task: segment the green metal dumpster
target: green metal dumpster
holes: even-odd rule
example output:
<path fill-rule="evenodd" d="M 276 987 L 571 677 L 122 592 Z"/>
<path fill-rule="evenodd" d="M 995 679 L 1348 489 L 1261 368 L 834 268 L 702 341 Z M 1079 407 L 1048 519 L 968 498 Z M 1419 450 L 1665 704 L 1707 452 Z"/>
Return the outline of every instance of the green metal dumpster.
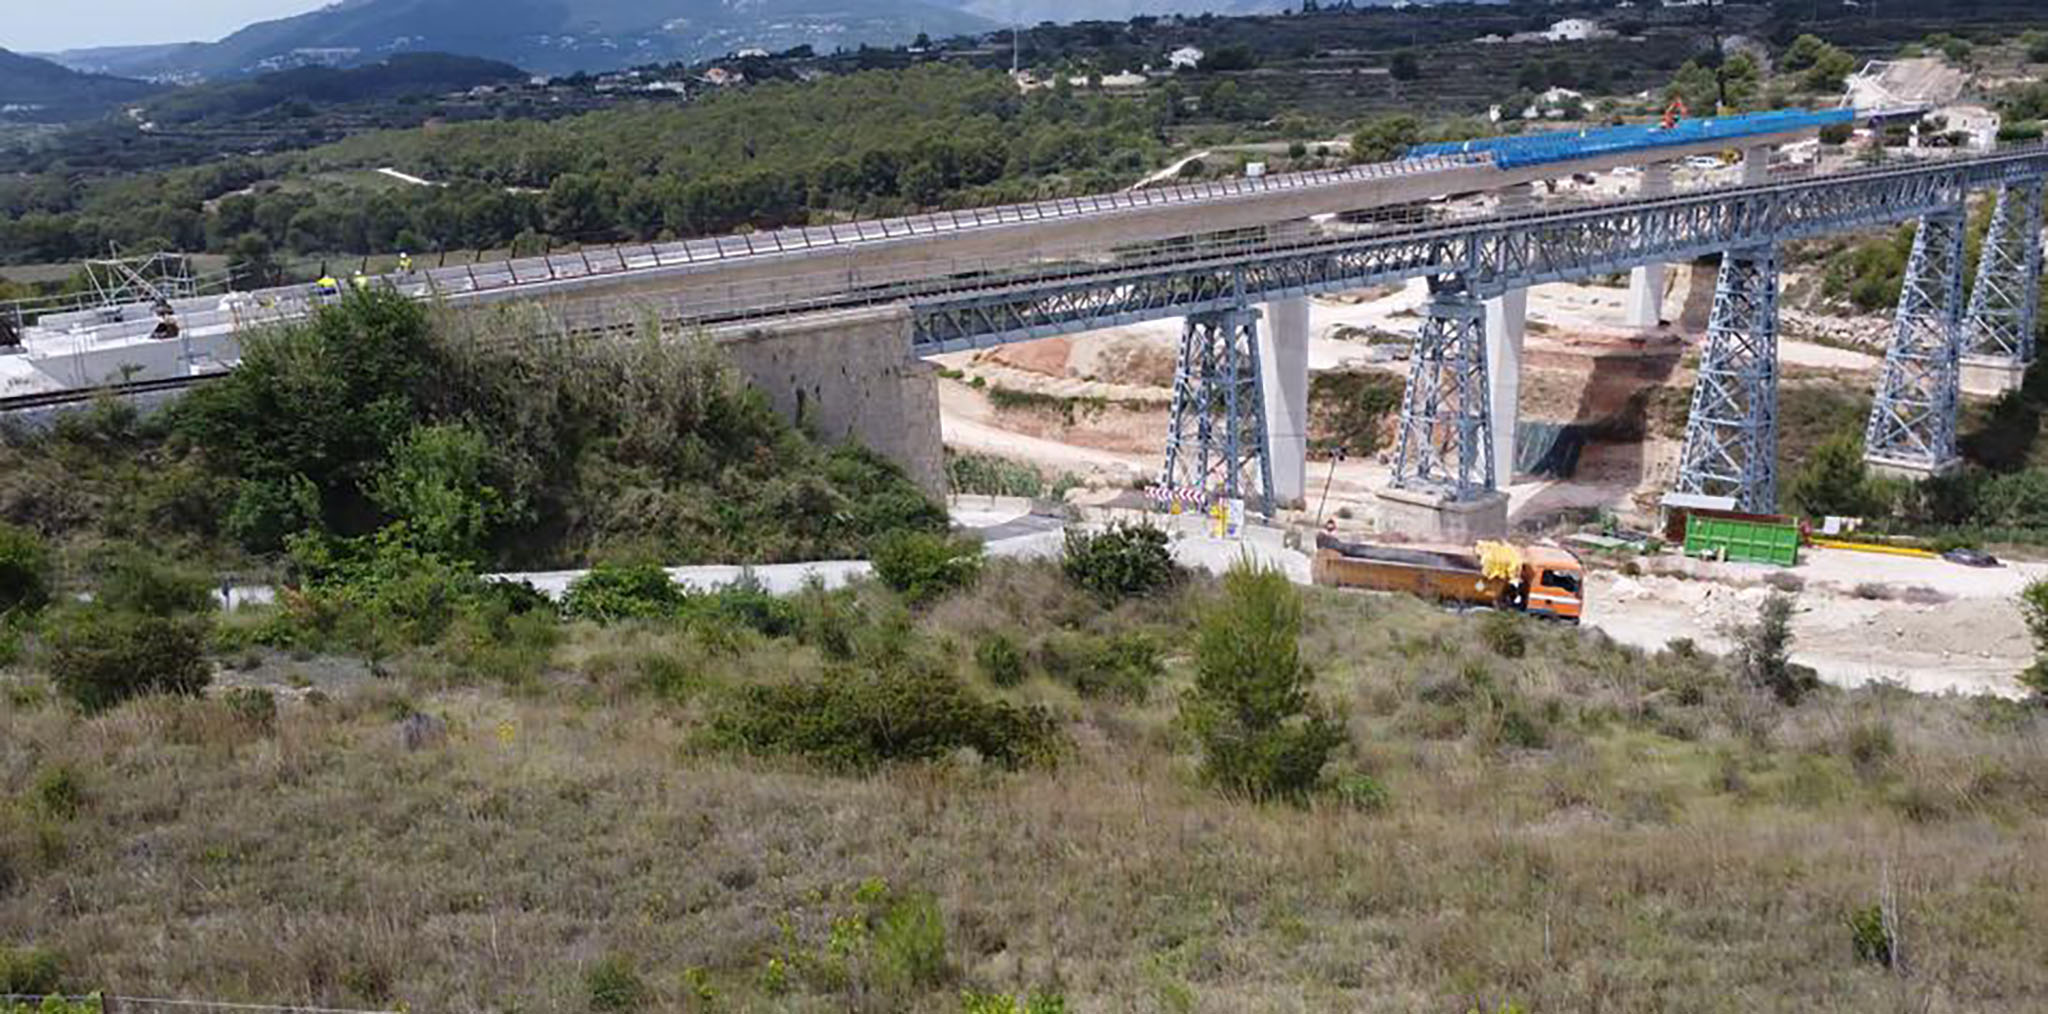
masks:
<path fill-rule="evenodd" d="M 1760 521 L 1713 517 L 1695 514 L 1687 518 L 1684 549 L 1687 556 L 1720 558 L 1731 561 L 1764 563 L 1790 567 L 1797 565 L 1801 537 L 1796 521 Z"/>

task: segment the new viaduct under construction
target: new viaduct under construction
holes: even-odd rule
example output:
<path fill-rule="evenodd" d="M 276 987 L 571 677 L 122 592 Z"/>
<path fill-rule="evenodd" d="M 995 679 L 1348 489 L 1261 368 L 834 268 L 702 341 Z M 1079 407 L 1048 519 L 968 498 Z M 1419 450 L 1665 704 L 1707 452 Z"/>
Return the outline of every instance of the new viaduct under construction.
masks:
<path fill-rule="evenodd" d="M 1242 498 L 1266 513 L 1305 494 L 1310 296 L 1424 277 L 1431 293 L 1413 348 L 1384 523 L 1457 540 L 1505 528 L 1504 467 L 1512 458 L 1529 287 L 1629 272 L 1628 324 L 1656 327 L 1666 263 L 1719 255 L 1717 285 L 1673 500 L 1766 514 L 1776 509 L 1778 245 L 1791 240 L 1916 220 L 1917 232 L 1865 439 L 1869 462 L 1894 474 L 1933 475 L 1957 467 L 1956 418 L 1965 368 L 2014 384 L 2034 355 L 2047 146 L 1892 162 L 1824 174 L 1772 170 L 1773 149 L 1858 118 L 1856 112 L 1780 112 L 1424 146 L 1393 162 L 1088 197 L 426 269 L 371 280 L 410 296 L 463 307 L 518 301 L 539 308 L 549 326 L 582 332 L 658 321 L 708 330 L 782 410 L 875 448 L 935 487 L 942 457 L 934 379 L 922 356 L 1166 318 L 1184 318 L 1160 489 L 1195 499 Z M 0 359 L 0 382 L 19 392 L 95 387 L 118 375 L 175 381 L 231 367 L 241 333 L 310 314 L 324 297 L 303 287 L 46 313 L 25 329 L 25 355 Z M 1625 199 L 1560 206 L 1538 200 L 1542 181 L 1629 166 L 1640 168 L 1638 190 Z M 1675 161 L 1739 151 L 1739 182 L 1678 193 L 1671 184 Z M 1965 202 L 1976 191 L 1995 191 L 1995 211 L 1967 304 L 1964 284 Z M 178 321 L 179 341 L 150 340 L 161 314 Z"/>

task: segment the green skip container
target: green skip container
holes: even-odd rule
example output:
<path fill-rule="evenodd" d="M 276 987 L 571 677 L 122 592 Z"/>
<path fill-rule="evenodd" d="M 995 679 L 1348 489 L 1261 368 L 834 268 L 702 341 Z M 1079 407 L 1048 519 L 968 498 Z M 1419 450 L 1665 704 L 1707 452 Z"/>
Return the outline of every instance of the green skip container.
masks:
<path fill-rule="evenodd" d="M 1731 561 L 1762 563 L 1789 567 L 1797 565 L 1801 537 L 1796 521 L 1758 521 L 1695 515 L 1687 517 L 1684 550 L 1688 556 L 1717 558 Z"/>

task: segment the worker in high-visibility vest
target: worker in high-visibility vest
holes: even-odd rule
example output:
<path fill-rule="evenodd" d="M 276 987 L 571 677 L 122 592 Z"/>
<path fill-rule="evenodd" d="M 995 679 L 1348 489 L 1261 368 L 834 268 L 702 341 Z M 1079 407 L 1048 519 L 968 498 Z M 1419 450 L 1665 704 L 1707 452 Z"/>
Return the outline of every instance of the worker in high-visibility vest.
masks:
<path fill-rule="evenodd" d="M 398 265 L 400 273 L 410 275 L 413 271 L 413 260 L 408 252 L 401 252 L 398 258 Z"/>
<path fill-rule="evenodd" d="M 351 280 L 354 288 L 359 292 L 368 291 L 370 280 L 361 270 L 357 270 L 353 275 Z"/>
<path fill-rule="evenodd" d="M 316 295 L 325 298 L 332 298 L 340 295 L 340 283 L 331 275 L 323 275 L 315 284 Z"/>

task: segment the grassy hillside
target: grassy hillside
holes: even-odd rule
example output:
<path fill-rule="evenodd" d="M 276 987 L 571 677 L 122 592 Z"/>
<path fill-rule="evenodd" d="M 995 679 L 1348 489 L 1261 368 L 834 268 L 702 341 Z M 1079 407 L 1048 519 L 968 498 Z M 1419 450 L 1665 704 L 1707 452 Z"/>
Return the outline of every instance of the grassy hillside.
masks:
<path fill-rule="evenodd" d="M 1305 804 L 1254 804 L 1210 789 L 1179 703 L 1195 678 L 1198 617 L 1221 607 L 1216 585 L 1200 580 L 1106 608 L 1047 564 L 991 564 L 976 586 L 913 609 L 884 587 L 602 626 L 583 619 L 500 643 L 489 666 L 459 637 L 363 664 L 231 645 L 289 618 L 242 614 L 221 622 L 231 685 L 275 691 L 139 699 L 88 718 L 55 698 L 32 661 L 10 670 L 0 715 L 0 941 L 56 962 L 64 985 L 141 994 L 419 1009 L 988 1012 L 962 992 L 1061 997 L 1067 1011 L 2038 1011 L 2048 999 L 2038 926 L 2048 917 L 2048 874 L 2025 858 L 2048 846 L 2048 725 L 2031 706 L 1888 691 L 1819 691 L 1788 707 L 1682 643 L 1650 656 L 1572 629 L 1452 616 L 1407 600 L 1311 593 L 1301 645 L 1315 695 L 1342 714 L 1343 744 Z M 942 759 L 844 767 L 731 738 L 732 720 L 776 700 L 793 729 L 872 728 L 883 745 L 924 729 Z M 1048 758 L 1010 768 L 945 742 L 989 702 L 1046 709 L 1058 746 Z M 776 697 L 755 688 L 836 685 L 843 695 Z"/>

